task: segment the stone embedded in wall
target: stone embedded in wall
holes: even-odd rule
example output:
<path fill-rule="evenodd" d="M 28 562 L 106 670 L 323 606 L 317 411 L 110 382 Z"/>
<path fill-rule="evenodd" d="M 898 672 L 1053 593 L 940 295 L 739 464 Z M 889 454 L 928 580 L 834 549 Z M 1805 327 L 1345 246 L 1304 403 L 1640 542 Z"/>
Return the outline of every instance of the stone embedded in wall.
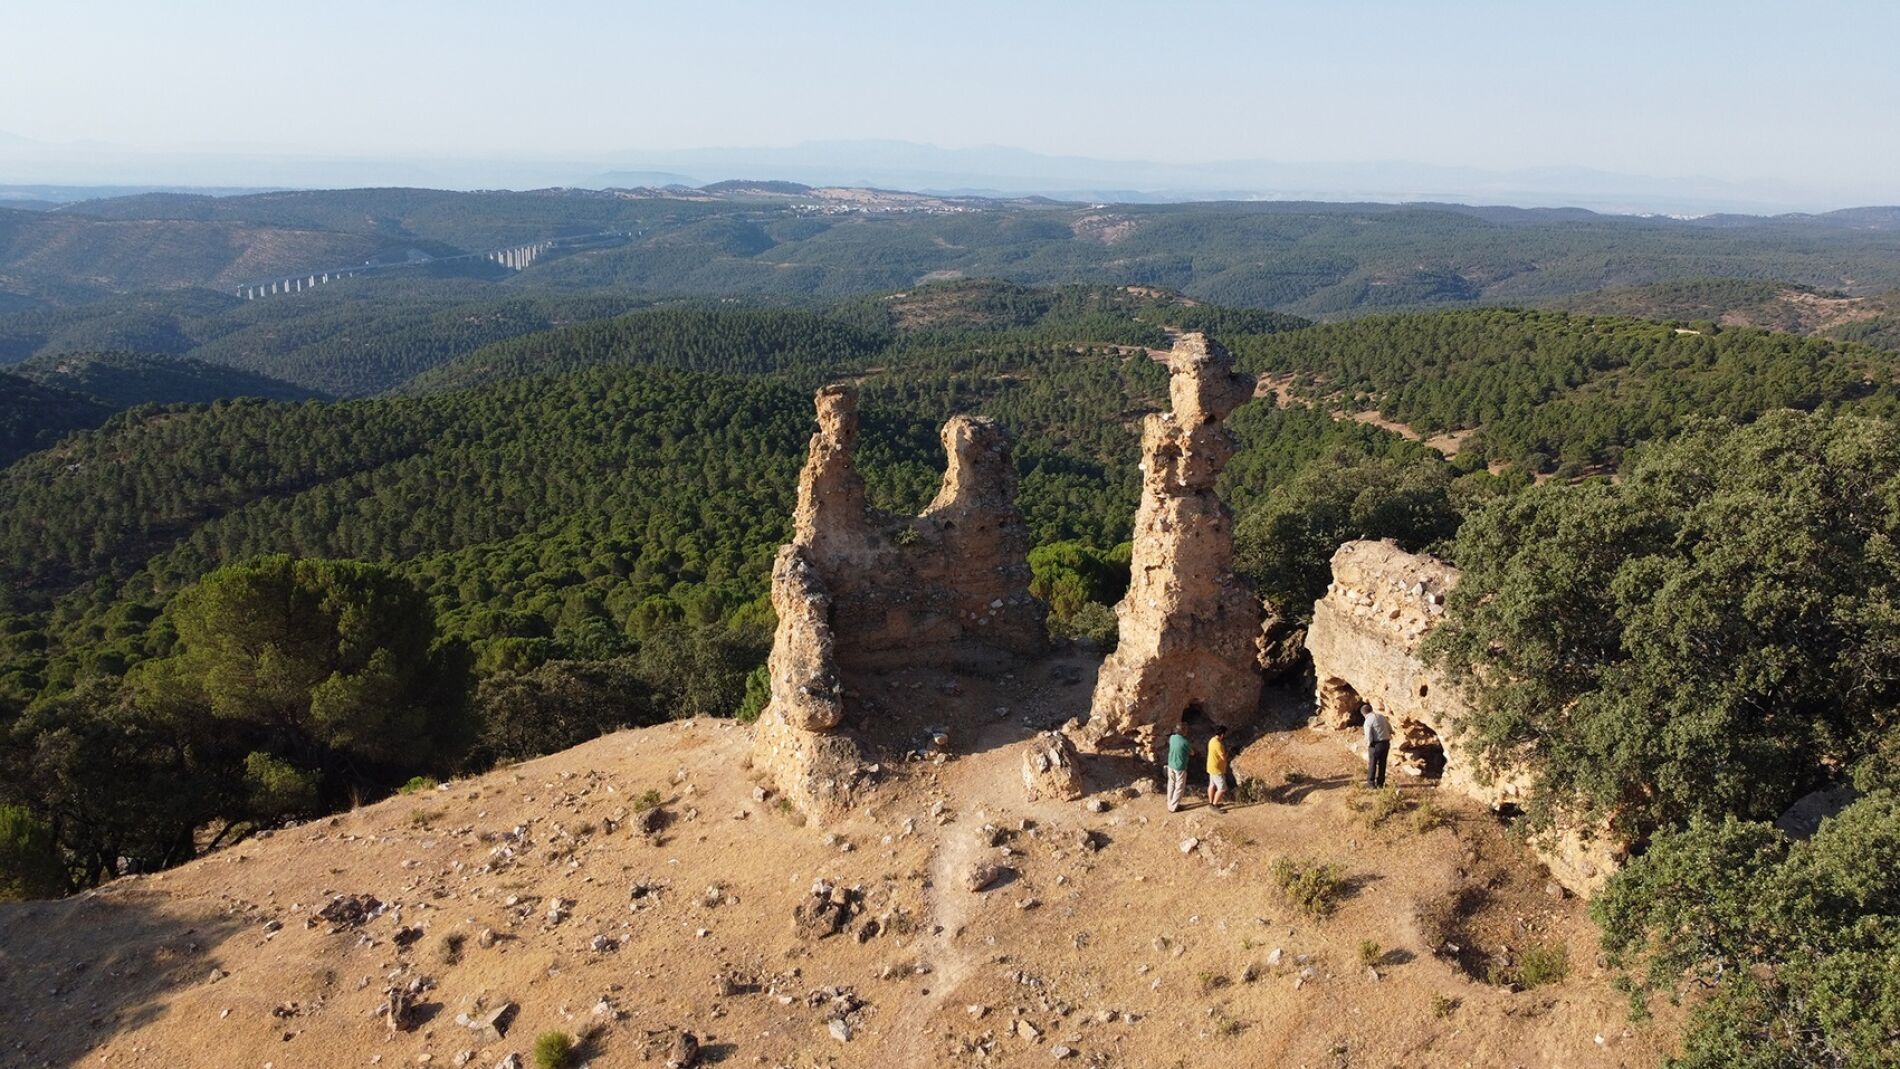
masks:
<path fill-rule="evenodd" d="M 781 548 L 773 573 L 772 598 L 779 620 L 768 665 L 771 698 L 755 733 L 754 760 L 803 811 L 822 818 L 846 808 L 865 775 L 857 741 L 846 732 L 851 676 L 891 668 L 994 669 L 1018 656 L 1039 653 L 1046 644 L 1043 606 L 1029 593 L 1028 532 L 1014 504 L 1016 477 L 1007 434 L 990 419 L 958 415 L 941 430 L 949 464 L 939 492 L 921 516 L 901 517 L 872 510 L 854 460 L 859 430 L 856 394 L 844 386 L 827 386 L 816 397 L 817 425 L 799 481 L 792 542 Z"/>
<path fill-rule="evenodd" d="M 1418 652 L 1427 634 L 1443 619 L 1447 600 L 1460 579 L 1457 569 L 1428 555 L 1408 553 L 1390 541 L 1355 541 L 1340 546 L 1332 560 L 1333 581 L 1317 603 L 1305 638 L 1316 676 L 1316 725 L 1343 732 L 1357 754 L 1364 754 L 1359 706 L 1367 702 L 1388 716 L 1395 730 L 1392 758 L 1398 772 L 1438 778 L 1441 784 L 1495 808 L 1527 803 L 1531 780 L 1527 771 L 1505 772 L 1481 780 L 1475 760 L 1465 751 L 1456 734 L 1459 721 L 1470 714 L 1470 706 L 1449 678 L 1424 663 Z M 1532 844 L 1557 879 L 1571 890 L 1588 895 L 1606 879 L 1620 862 L 1621 848 L 1604 834 L 1585 834 L 1582 828 L 1559 829 Z"/>
<path fill-rule="evenodd" d="M 1119 628 L 1118 646 L 1101 667 L 1085 737 L 1096 748 L 1129 746 L 1152 756 L 1190 704 L 1199 704 L 1213 721 L 1230 726 L 1254 717 L 1262 681 L 1259 665 L 1262 606 L 1233 569 L 1233 516 L 1215 492 L 1215 480 L 1235 450 L 1234 439 L 1220 422 L 1253 394 L 1252 380 L 1235 373 L 1227 351 L 1201 334 L 1185 334 L 1169 354 L 1171 412 L 1147 416 L 1142 437 L 1143 488 L 1134 526 L 1130 587 L 1116 610 Z"/>

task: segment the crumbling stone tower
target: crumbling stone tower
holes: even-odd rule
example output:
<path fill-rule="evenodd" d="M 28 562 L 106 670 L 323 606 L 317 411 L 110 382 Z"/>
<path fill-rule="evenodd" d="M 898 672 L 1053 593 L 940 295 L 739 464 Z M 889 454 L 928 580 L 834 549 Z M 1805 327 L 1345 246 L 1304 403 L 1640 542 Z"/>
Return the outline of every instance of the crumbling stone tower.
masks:
<path fill-rule="evenodd" d="M 944 667 L 979 670 L 1044 650 L 1044 607 L 1029 594 L 1028 533 L 1014 504 L 1016 480 L 1007 433 L 986 417 L 956 416 L 941 431 L 949 462 L 939 493 L 922 514 L 909 518 L 871 510 L 853 459 L 858 439 L 857 397 L 848 387 L 833 385 L 816 396 L 817 426 L 799 482 L 792 543 L 780 548 L 774 567 L 771 598 L 779 620 L 768 664 L 771 696 L 755 735 L 754 760 L 802 810 L 821 819 L 847 807 L 863 773 L 859 745 L 845 730 L 850 676 L 896 667 Z"/>
<path fill-rule="evenodd" d="M 1253 382 L 1235 373 L 1227 350 L 1200 333 L 1182 335 L 1169 355 L 1171 413 L 1148 415 L 1143 431 L 1143 489 L 1134 524 L 1131 585 L 1116 610 L 1120 642 L 1100 669 L 1084 740 L 1099 748 L 1132 747 L 1153 755 L 1190 703 L 1198 703 L 1215 722 L 1233 726 L 1254 717 L 1261 687 L 1256 648 L 1262 617 L 1261 602 L 1233 572 L 1233 515 L 1215 493 L 1216 478 L 1235 452 L 1234 439 L 1221 421 L 1253 394 Z"/>

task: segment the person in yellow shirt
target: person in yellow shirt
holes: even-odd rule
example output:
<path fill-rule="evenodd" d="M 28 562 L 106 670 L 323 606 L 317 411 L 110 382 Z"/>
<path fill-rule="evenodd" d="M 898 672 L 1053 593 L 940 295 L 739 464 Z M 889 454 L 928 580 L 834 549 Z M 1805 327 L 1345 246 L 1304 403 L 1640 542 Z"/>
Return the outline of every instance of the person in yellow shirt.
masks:
<path fill-rule="evenodd" d="M 1229 786 L 1229 756 L 1225 745 L 1224 728 L 1217 725 L 1214 729 L 1208 745 L 1206 766 L 1209 780 L 1207 797 L 1210 807 L 1219 810 L 1227 797 Z"/>

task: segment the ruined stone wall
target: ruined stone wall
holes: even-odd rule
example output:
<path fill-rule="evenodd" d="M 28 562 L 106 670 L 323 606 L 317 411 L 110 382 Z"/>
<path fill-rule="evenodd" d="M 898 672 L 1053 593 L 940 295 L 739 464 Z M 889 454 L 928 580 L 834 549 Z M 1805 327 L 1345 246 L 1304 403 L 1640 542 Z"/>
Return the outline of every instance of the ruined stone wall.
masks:
<path fill-rule="evenodd" d="M 805 811 L 821 818 L 847 806 L 862 772 L 858 746 L 845 730 L 851 675 L 895 667 L 992 668 L 1012 658 L 1040 652 L 1046 644 L 1043 606 L 1029 594 L 1028 533 L 1014 504 L 1016 478 L 1006 433 L 988 418 L 955 416 L 941 429 L 949 463 L 939 493 L 922 514 L 910 518 L 872 510 L 853 460 L 858 438 L 857 400 L 849 388 L 829 385 L 815 398 L 818 424 L 798 486 L 793 541 L 778 552 L 771 593 L 779 621 L 768 665 L 771 699 L 757 729 L 754 761 Z"/>
<path fill-rule="evenodd" d="M 1171 412 L 1147 416 L 1142 440 L 1143 488 L 1134 525 L 1130 587 L 1117 608 L 1119 644 L 1101 668 L 1084 739 L 1097 748 L 1129 746 L 1152 755 L 1190 703 L 1198 703 L 1213 721 L 1233 726 L 1255 716 L 1261 684 L 1256 645 L 1262 621 L 1261 603 L 1233 572 L 1233 516 L 1215 492 L 1215 480 L 1235 451 L 1234 439 L 1220 422 L 1252 394 L 1252 381 L 1234 372 L 1230 355 L 1200 333 L 1181 336 L 1169 356 Z"/>
<path fill-rule="evenodd" d="M 1359 704 L 1366 701 L 1388 716 L 1394 728 L 1392 760 L 1397 775 L 1438 775 L 1441 784 L 1495 808 L 1527 802 L 1529 774 L 1507 772 L 1481 783 L 1475 762 L 1457 739 L 1457 724 L 1471 707 L 1449 678 L 1424 663 L 1417 653 L 1427 634 L 1443 619 L 1448 597 L 1460 579 L 1457 569 L 1428 555 L 1408 553 L 1390 541 L 1354 541 L 1340 546 L 1332 560 L 1332 583 L 1316 604 L 1306 640 L 1316 676 L 1316 725 L 1341 732 L 1356 753 L 1365 754 Z M 1604 835 L 1587 834 L 1581 829 L 1562 829 L 1532 844 L 1559 882 L 1579 893 L 1588 894 L 1613 872 L 1622 851 Z"/>

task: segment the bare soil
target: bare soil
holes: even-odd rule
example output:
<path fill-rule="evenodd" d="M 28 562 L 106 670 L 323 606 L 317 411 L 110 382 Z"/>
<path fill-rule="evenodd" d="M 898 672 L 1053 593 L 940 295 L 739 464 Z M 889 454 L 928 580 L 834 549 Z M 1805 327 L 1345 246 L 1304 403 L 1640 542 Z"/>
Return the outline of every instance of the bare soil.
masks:
<path fill-rule="evenodd" d="M 1594 931 L 1577 899 L 1550 896 L 1542 870 L 1490 813 L 1411 779 L 1400 790 L 1444 815 L 1427 831 L 1408 817 L 1368 824 L 1355 760 L 1335 736 L 1301 726 L 1303 699 L 1276 693 L 1277 725 L 1239 741 L 1235 766 L 1264 799 L 1216 813 L 1201 805 L 1170 816 L 1145 766 L 1088 757 L 1094 812 L 1083 802 L 1024 802 L 1020 749 L 1036 729 L 1081 713 L 1088 701 L 1091 660 L 1076 657 L 1009 671 L 896 674 L 864 685 L 886 781 L 845 822 L 819 829 L 754 792 L 744 725 L 697 719 L 615 734 L 558 754 L 255 839 L 163 874 L 126 879 L 67 901 L 0 906 L 0 1065 L 251 1068 L 496 1064 L 551 1029 L 581 1036 L 591 1066 L 662 1065 L 677 1029 L 701 1039 L 704 1064 L 775 1066 L 1191 1066 L 1653 1066 L 1662 1060 L 1667 1024 L 1633 1025 L 1596 956 Z M 1332 917 L 1306 917 L 1280 896 L 1270 870 L 1282 856 L 1341 865 L 1347 891 Z M 1485 964 L 1554 943 L 1569 952 L 1567 977 L 1520 992 L 1483 982 Z M 818 939 L 795 930 L 793 911 L 820 878 L 859 893 L 843 932 Z M 427 977 L 412 1027 L 393 1031 L 376 1012 L 388 986 Z M 315 916 L 341 895 L 372 896 L 387 908 L 357 927 Z M 456 1022 L 510 1001 L 520 1008 L 498 1041 Z M 965 877 L 986 861 L 1011 870 L 986 890 L 970 891 Z M 639 831 L 644 801 L 657 797 L 668 819 L 653 836 Z M 948 730 L 948 754 L 914 757 L 934 727 Z"/>

